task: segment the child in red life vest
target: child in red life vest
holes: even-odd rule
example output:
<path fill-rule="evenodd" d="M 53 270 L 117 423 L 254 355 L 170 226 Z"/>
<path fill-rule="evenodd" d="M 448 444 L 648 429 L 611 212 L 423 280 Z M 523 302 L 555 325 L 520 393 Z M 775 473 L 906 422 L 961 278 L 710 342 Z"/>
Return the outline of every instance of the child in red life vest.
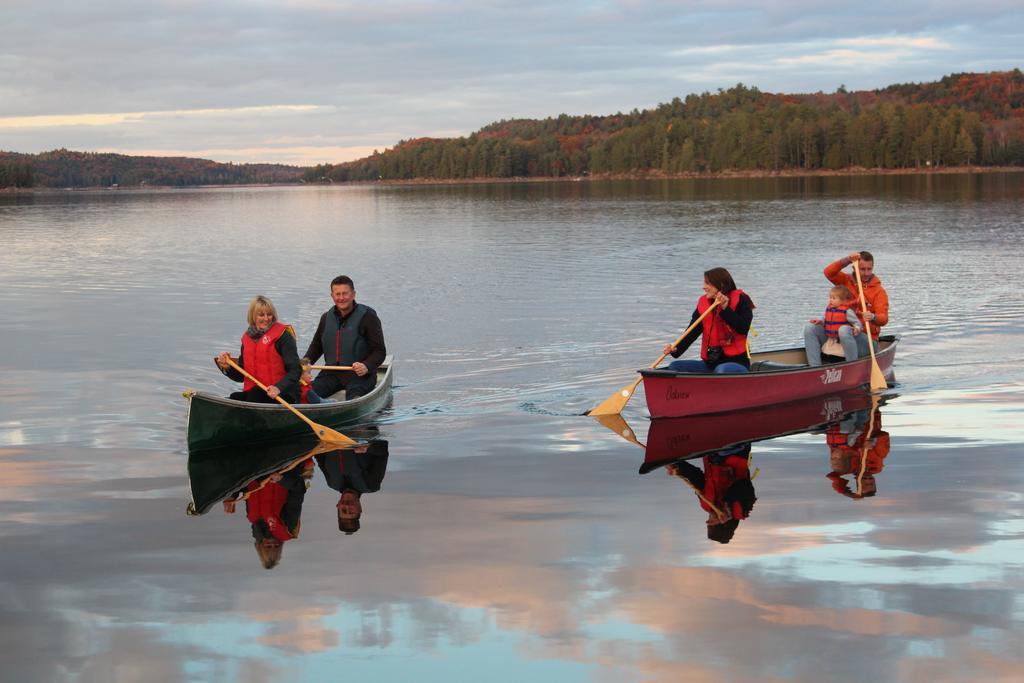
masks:
<path fill-rule="evenodd" d="M 823 319 L 811 319 L 809 328 L 805 333 L 805 347 L 809 365 L 815 366 L 822 365 L 821 357 L 822 353 L 832 356 L 843 357 L 847 360 L 855 360 L 858 356 L 856 336 L 862 332 L 861 323 L 855 312 L 855 298 L 850 290 L 844 285 L 837 285 L 830 289 L 828 306 Z"/>
<path fill-rule="evenodd" d="M 308 404 L 315 404 L 335 402 L 335 399 L 325 398 L 318 395 L 312 388 L 313 379 L 309 371 L 309 366 L 302 363 L 302 372 L 300 376 L 301 396 L 301 403 Z"/>

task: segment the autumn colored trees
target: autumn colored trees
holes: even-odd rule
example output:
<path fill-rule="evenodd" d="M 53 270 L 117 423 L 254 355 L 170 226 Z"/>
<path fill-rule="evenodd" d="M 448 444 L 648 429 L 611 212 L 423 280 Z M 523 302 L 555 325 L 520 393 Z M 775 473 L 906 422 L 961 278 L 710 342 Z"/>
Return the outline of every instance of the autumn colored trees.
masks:
<path fill-rule="evenodd" d="M 764 93 L 740 84 L 730 89 L 675 99 L 654 109 L 604 117 L 590 116 L 500 121 L 464 138 L 409 140 L 368 158 L 306 173 L 306 180 L 326 179 L 335 181 L 428 178 L 444 179 L 578 176 L 592 174 L 654 174 L 677 175 L 742 170 L 754 171 L 928 168 L 969 165 L 1024 165 L 1024 74 L 1018 71 L 953 75 L 931 84 L 896 85 L 877 91 L 851 93 L 842 87 L 832 94 L 784 95 Z"/>
<path fill-rule="evenodd" d="M 841 86 L 835 92 L 792 95 L 766 93 L 744 85 L 674 100 L 653 109 L 605 116 L 561 116 L 538 120 L 502 120 L 465 137 L 450 139 L 420 138 L 403 141 L 390 149 L 353 162 L 304 168 L 265 164 L 220 164 L 202 159 L 137 157 L 56 150 L 35 156 L 0 152 L 0 187 L 33 185 L 63 187 L 162 185 L 169 186 L 264 183 L 537 177 L 601 175 L 677 175 L 746 171 L 760 172 L 862 169 L 916 169 L 971 165 L 1024 165 L 1024 73 L 1015 71 L 950 75 L 934 83 L 893 85 L 880 90 L 852 92 Z"/>
<path fill-rule="evenodd" d="M 117 154 L 78 152 L 61 149 L 34 155 L 0 152 L 0 187 L 110 187 L 115 186 L 136 187 L 149 185 L 174 187 L 204 185 L 291 183 L 300 181 L 304 168 L 271 164 L 224 164 L 202 159 L 161 157 L 137 157 Z"/>

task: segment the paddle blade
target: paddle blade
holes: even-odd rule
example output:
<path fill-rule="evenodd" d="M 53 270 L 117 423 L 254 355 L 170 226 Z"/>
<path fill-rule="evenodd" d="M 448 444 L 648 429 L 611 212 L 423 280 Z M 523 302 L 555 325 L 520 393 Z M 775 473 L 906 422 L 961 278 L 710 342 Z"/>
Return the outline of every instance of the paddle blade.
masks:
<path fill-rule="evenodd" d="M 888 384 L 877 362 L 872 362 L 870 382 L 870 387 L 872 392 L 877 392 L 886 390 L 888 388 Z"/>
<path fill-rule="evenodd" d="M 314 423 L 313 428 L 318 438 L 322 441 L 346 446 L 355 445 L 357 442 L 343 434 L 327 427 Z"/>
<path fill-rule="evenodd" d="M 625 420 L 617 413 L 612 415 L 594 415 L 595 420 L 603 426 L 611 430 L 624 439 L 645 449 L 645 445 L 637 439 L 635 433 Z"/>
<path fill-rule="evenodd" d="M 642 379 L 642 377 L 612 395 L 600 404 L 586 413 L 590 416 L 615 415 L 621 413 L 625 406 L 632 396 L 636 389 Z"/>

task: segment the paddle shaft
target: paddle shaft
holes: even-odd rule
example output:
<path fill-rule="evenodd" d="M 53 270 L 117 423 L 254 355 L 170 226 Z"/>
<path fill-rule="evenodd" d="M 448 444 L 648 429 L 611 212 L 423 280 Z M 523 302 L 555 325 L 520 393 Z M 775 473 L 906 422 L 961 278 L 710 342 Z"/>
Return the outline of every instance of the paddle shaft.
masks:
<path fill-rule="evenodd" d="M 354 370 L 352 366 L 337 366 L 315 365 L 311 365 L 306 368 L 312 370 L 342 371 Z"/>
<path fill-rule="evenodd" d="M 273 398 L 288 409 L 312 428 L 315 434 L 323 440 L 325 436 L 332 437 L 327 440 L 339 440 L 352 443 L 353 441 L 344 435 L 327 428 L 314 422 L 278 395 Z M 266 392 L 267 386 L 254 377 L 235 362 L 230 357 L 226 360 L 230 366 L 253 382 Z"/>
<path fill-rule="evenodd" d="M 703 313 L 688 327 L 684 331 L 671 345 L 674 348 L 683 341 L 684 338 L 718 305 L 718 301 L 716 300 L 711 303 L 707 310 Z M 653 364 L 648 367 L 655 368 L 663 360 L 667 357 L 668 353 L 663 353 Z"/>
<path fill-rule="evenodd" d="M 679 476 L 679 478 L 684 480 L 687 484 L 705 504 L 707 504 L 720 520 L 722 520 L 726 517 L 725 513 L 713 504 L 694 484 L 684 477 Z"/>
<path fill-rule="evenodd" d="M 866 336 L 870 355 L 872 368 L 871 373 L 870 384 L 872 391 L 885 389 L 887 385 L 878 365 L 875 353 L 866 303 L 859 266 L 859 261 L 853 261 L 854 268 L 858 289 L 859 297 L 862 309 Z"/>
<path fill-rule="evenodd" d="M 864 446 L 861 454 L 862 460 L 859 472 L 857 478 L 857 494 L 863 496 L 862 481 L 866 470 L 867 460 L 867 456 L 870 444 L 870 440 L 874 431 L 874 424 L 875 414 L 878 404 L 878 399 L 872 395 L 872 401 L 871 412 L 867 431 L 864 436 Z"/>
<path fill-rule="evenodd" d="M 642 380 L 642 375 L 633 382 L 612 395 L 600 404 L 586 413 L 592 416 L 620 414 Z M 671 346 L 676 347 L 711 311 L 719 303 L 715 300 L 705 312 L 698 317 L 680 336 Z M 648 367 L 655 368 L 668 354 L 664 353 Z"/>
<path fill-rule="evenodd" d="M 293 412 L 297 416 L 309 425 L 316 430 L 319 426 L 278 395 L 273 398 Z M 245 370 L 235 362 L 229 358 L 227 362 L 233 368 L 265 391 L 269 388 Z"/>

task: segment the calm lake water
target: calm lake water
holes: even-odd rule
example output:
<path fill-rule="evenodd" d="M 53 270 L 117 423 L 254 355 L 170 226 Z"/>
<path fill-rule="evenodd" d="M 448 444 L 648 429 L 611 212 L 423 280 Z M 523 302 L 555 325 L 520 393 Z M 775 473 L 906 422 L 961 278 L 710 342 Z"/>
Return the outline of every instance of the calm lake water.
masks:
<path fill-rule="evenodd" d="M 0 309 L 9 313 L 0 356 L 0 536 L 0 656 L 7 681 L 145 681 L 323 680 L 610 681 L 971 681 L 1024 679 L 1024 450 L 1024 287 L 1019 283 L 1024 217 L 1024 173 L 963 176 L 473 185 L 469 186 L 261 188 L 0 196 Z M 661 467 L 639 475 L 645 450 L 581 414 L 630 381 L 678 335 L 700 292 L 703 270 L 725 265 L 756 303 L 754 351 L 800 345 L 802 324 L 827 305 L 826 263 L 861 247 L 870 250 L 892 300 L 890 332 L 901 334 L 894 390 L 867 426 L 890 441 L 872 496 L 856 497 L 854 475 L 837 482 L 823 429 L 754 443 L 750 452 L 757 502 L 727 545 L 707 539 L 706 514 L 690 486 Z M 359 533 L 339 533 L 334 492 L 316 467 L 303 502 L 300 537 L 285 543 L 279 566 L 266 571 L 256 555 L 245 511 L 190 516 L 183 390 L 231 391 L 211 361 L 219 351 L 236 351 L 250 297 L 266 293 L 305 346 L 329 300 L 327 283 L 340 272 L 355 278 L 359 300 L 378 309 L 396 368 L 393 408 L 352 435 L 386 442 L 389 454 L 379 491 L 365 494 Z M 653 438 L 640 389 L 623 415 L 641 441 Z"/>

